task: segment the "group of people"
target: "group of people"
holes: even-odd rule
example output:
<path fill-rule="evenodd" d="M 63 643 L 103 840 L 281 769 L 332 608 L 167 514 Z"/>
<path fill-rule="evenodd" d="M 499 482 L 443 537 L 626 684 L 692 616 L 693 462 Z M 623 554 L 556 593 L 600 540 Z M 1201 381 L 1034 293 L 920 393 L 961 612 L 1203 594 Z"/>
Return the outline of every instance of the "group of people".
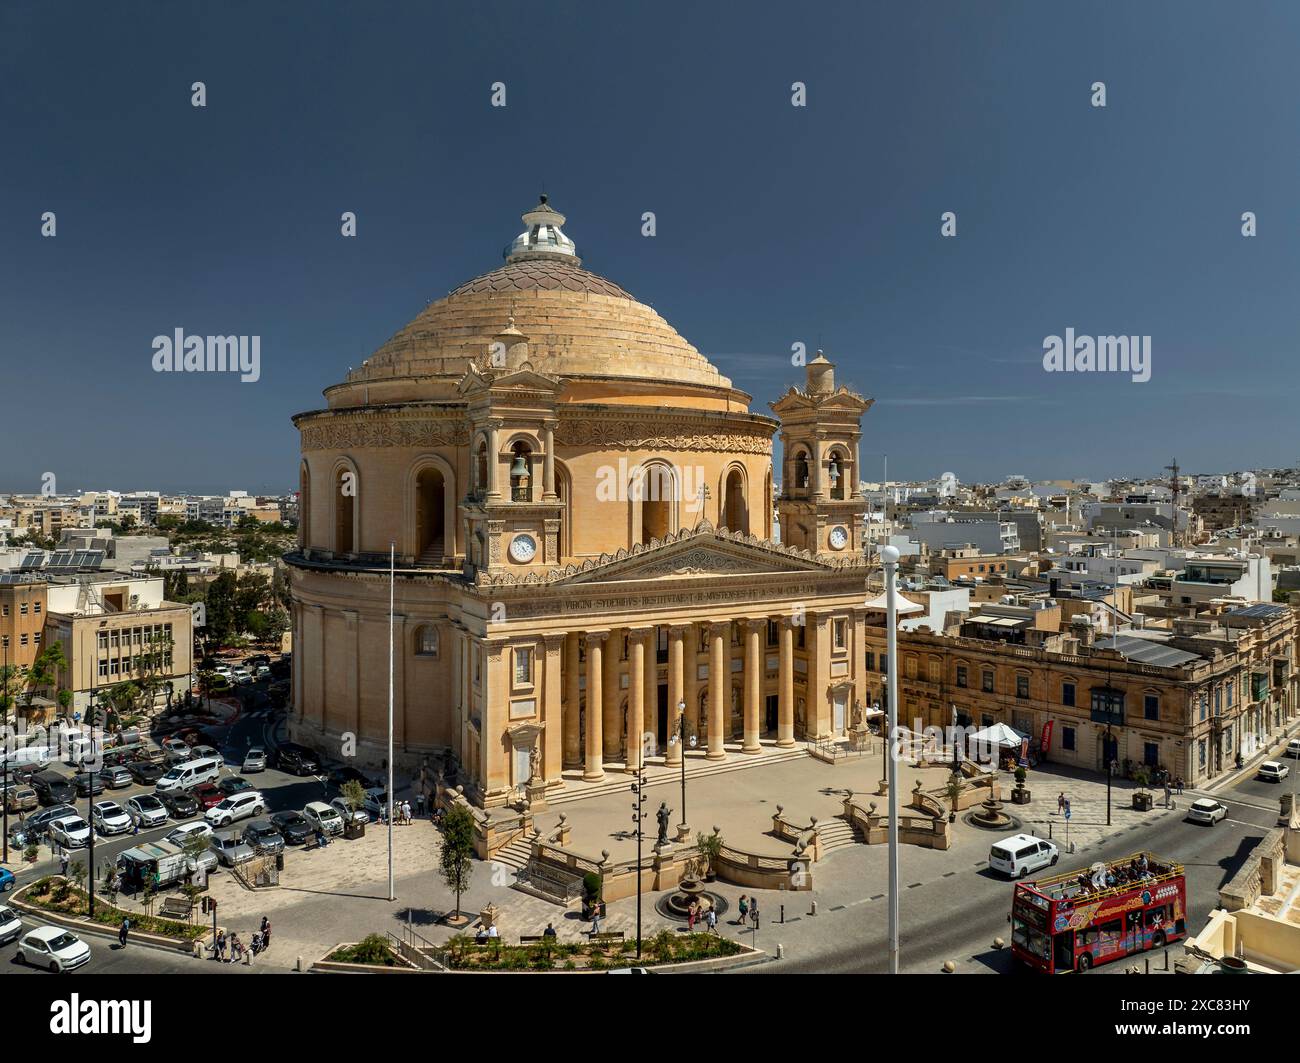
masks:
<path fill-rule="evenodd" d="M 1139 884 L 1154 879 L 1161 869 L 1151 864 L 1145 854 L 1140 854 L 1127 862 L 1107 866 L 1103 874 L 1099 866 L 1096 872 L 1088 871 L 1081 872 L 1077 879 L 1079 890 L 1076 897 L 1090 894 L 1117 887 L 1122 888 Z"/>
<path fill-rule="evenodd" d="M 269 948 L 271 937 L 271 922 L 265 915 L 261 921 L 259 930 L 254 933 L 248 946 L 244 945 L 238 933 L 233 931 L 228 936 L 224 929 L 219 930 L 211 950 L 213 959 L 218 962 L 237 963 L 242 959 L 249 966 L 255 957 Z"/>
<path fill-rule="evenodd" d="M 414 818 L 412 805 L 409 800 L 400 800 L 393 803 L 393 821 L 395 825 L 410 825 Z M 387 806 L 381 806 L 380 812 L 381 822 L 387 822 Z M 423 802 L 422 793 L 417 799 L 422 806 Z"/>
<path fill-rule="evenodd" d="M 701 912 L 701 905 L 698 900 L 693 898 L 688 905 L 688 930 L 694 933 L 696 922 L 702 920 L 708 933 L 718 934 L 717 923 L 717 911 L 711 904 Z"/>
<path fill-rule="evenodd" d="M 746 926 L 747 919 L 756 931 L 759 927 L 760 914 L 759 909 L 759 902 L 757 896 L 751 897 L 741 894 L 738 900 L 739 919 L 736 921 L 736 925 Z"/>

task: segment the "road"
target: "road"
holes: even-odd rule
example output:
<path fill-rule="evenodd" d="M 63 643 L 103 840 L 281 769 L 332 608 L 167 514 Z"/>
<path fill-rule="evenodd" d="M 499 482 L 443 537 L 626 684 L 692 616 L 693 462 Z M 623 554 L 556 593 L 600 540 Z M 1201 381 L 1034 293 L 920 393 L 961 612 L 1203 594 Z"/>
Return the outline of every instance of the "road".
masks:
<path fill-rule="evenodd" d="M 900 898 L 900 954 L 902 971 L 913 973 L 935 973 L 950 959 L 962 973 L 1011 973 L 1015 970 L 1009 948 L 994 948 L 994 938 L 1010 939 L 1011 883 L 983 868 L 970 867 L 951 876 L 902 890 Z M 1144 848 L 1183 863 L 1186 871 L 1189 933 L 1197 932 L 1217 903 L 1217 890 L 1235 874 L 1256 844 L 1276 825 L 1278 785 L 1247 780 L 1216 796 L 1230 808 L 1229 817 L 1213 827 L 1192 824 L 1176 814 L 1167 815 L 1061 860 L 1060 870 L 1081 869 L 1099 860 L 1115 859 Z M 885 973 L 888 969 L 887 900 L 883 898 L 820 915 L 816 918 L 836 921 L 827 947 L 748 969 L 748 973 Z M 1095 973 L 1123 973 L 1123 962 L 1097 968 Z M 1178 800 L 1181 809 L 1193 798 L 1186 794 Z"/>

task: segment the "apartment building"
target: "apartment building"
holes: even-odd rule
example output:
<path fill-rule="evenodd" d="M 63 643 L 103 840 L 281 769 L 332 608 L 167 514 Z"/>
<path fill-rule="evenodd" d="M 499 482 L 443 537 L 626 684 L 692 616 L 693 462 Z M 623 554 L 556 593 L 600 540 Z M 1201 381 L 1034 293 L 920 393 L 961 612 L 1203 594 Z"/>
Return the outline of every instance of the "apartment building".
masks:
<path fill-rule="evenodd" d="M 47 615 L 45 581 L 38 577 L 19 572 L 0 572 L 0 664 L 6 663 L 11 667 L 30 668 L 41 651 L 44 627 Z"/>

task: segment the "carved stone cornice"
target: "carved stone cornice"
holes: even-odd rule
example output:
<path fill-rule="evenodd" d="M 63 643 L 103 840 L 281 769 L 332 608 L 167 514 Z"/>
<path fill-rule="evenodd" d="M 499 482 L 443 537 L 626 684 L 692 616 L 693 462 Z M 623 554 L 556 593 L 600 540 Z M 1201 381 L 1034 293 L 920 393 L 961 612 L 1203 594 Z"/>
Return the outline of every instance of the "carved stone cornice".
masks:
<path fill-rule="evenodd" d="M 468 445 L 470 437 L 469 423 L 460 410 L 449 411 L 444 415 L 433 414 L 426 410 L 409 414 L 387 410 L 374 410 L 324 416 L 302 423 L 301 442 L 303 452 L 322 450 L 343 450 L 385 447 L 432 447 Z"/>
<path fill-rule="evenodd" d="M 729 419 L 724 423 L 703 417 L 675 416 L 659 410 L 602 413 L 583 411 L 581 416 L 562 416 L 556 431 L 557 444 L 570 446 L 736 453 L 770 455 L 772 451 L 772 427 L 765 422 L 747 422 L 738 418 Z"/>

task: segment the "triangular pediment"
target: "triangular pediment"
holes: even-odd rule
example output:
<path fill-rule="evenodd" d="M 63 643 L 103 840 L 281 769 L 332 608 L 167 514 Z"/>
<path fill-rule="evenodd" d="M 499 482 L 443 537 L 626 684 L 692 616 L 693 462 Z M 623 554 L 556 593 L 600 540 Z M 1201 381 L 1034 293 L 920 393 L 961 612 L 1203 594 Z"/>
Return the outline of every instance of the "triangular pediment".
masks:
<path fill-rule="evenodd" d="M 683 533 L 679 539 L 673 537 L 632 550 L 607 556 L 596 563 L 589 562 L 560 577 L 557 582 L 578 584 L 702 577 L 756 575 L 825 570 L 832 567 L 800 551 L 786 550 L 779 545 L 754 538 L 732 538 L 729 533 L 709 532 Z"/>

